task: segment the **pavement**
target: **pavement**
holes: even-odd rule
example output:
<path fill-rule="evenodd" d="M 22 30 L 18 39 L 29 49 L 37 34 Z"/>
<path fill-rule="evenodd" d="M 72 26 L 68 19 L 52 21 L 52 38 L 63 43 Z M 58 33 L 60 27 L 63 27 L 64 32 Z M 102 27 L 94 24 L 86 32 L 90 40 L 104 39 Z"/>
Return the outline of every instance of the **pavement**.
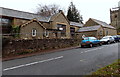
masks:
<path fill-rule="evenodd" d="M 2 74 L 5 75 L 88 75 L 100 68 L 112 63 L 117 59 L 119 58 L 118 53 L 119 55 L 119 45 L 118 43 L 114 43 L 112 44 L 106 45 L 90 48 L 82 48 L 78 47 L 70 49 L 64 50 L 59 51 L 61 52 L 56 52 L 42 55 L 40 54 L 33 56 L 22 58 L 15 59 L 4 61 L 2 63 Z"/>

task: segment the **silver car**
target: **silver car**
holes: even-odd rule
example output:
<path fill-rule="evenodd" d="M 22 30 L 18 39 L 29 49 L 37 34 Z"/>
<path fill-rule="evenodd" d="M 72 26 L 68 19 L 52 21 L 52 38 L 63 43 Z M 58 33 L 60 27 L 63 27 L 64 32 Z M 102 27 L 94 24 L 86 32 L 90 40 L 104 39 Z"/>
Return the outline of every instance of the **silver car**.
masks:
<path fill-rule="evenodd" d="M 107 44 L 105 43 L 109 44 L 115 42 L 115 39 L 111 36 L 105 36 L 100 40 L 103 44 Z"/>

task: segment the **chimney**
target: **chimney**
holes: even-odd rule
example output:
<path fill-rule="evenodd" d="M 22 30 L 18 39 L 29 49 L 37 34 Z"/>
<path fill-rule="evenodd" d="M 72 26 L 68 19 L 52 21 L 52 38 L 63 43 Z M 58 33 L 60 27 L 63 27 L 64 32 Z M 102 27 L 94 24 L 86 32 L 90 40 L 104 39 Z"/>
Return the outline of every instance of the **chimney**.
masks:
<path fill-rule="evenodd" d="M 61 10 L 59 10 L 59 13 L 63 11 Z"/>

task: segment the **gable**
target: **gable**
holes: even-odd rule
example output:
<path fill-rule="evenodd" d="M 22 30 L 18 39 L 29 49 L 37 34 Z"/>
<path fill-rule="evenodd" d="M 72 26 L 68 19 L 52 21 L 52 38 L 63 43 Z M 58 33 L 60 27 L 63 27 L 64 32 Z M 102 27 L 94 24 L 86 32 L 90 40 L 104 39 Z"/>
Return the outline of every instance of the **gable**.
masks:
<path fill-rule="evenodd" d="M 37 19 L 33 19 L 29 21 L 20 26 L 20 27 L 24 27 L 27 26 L 32 23 L 36 23 L 44 29 L 46 29 Z M 33 24 L 33 26 L 34 26 L 34 25 Z"/>
<path fill-rule="evenodd" d="M 69 24 L 69 21 L 62 11 L 52 16 L 51 18 L 51 21 L 55 22 L 56 21 L 56 22 L 62 22 L 62 23 L 65 23 L 65 22 Z M 66 21 L 64 22 L 64 21 Z"/>
<path fill-rule="evenodd" d="M 55 18 L 53 22 L 58 22 L 65 23 L 69 24 L 68 20 L 66 18 L 63 14 L 60 14 L 56 17 Z"/>
<path fill-rule="evenodd" d="M 91 26 L 100 25 L 94 21 L 91 19 L 90 19 L 85 23 L 84 27 Z"/>
<path fill-rule="evenodd" d="M 84 26 L 88 26 L 101 25 L 103 27 L 109 28 L 112 29 L 116 29 L 114 27 L 108 24 L 107 23 L 96 19 L 90 18 L 86 23 Z"/>

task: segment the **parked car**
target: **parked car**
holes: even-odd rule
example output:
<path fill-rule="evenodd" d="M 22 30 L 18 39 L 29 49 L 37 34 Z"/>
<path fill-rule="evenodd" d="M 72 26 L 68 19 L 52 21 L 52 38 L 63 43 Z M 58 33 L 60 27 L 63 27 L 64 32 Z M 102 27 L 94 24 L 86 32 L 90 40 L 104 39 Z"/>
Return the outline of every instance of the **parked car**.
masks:
<path fill-rule="evenodd" d="M 86 46 L 91 47 L 93 47 L 95 45 L 100 45 L 101 47 L 102 44 L 100 40 L 98 40 L 94 37 L 86 37 L 82 40 L 81 45 L 82 48 Z"/>
<path fill-rule="evenodd" d="M 103 44 L 109 44 L 115 42 L 115 39 L 111 36 L 105 36 L 100 40 L 102 43 Z"/>
<path fill-rule="evenodd" d="M 114 35 L 113 37 L 115 41 L 116 42 L 120 42 L 120 35 Z"/>

